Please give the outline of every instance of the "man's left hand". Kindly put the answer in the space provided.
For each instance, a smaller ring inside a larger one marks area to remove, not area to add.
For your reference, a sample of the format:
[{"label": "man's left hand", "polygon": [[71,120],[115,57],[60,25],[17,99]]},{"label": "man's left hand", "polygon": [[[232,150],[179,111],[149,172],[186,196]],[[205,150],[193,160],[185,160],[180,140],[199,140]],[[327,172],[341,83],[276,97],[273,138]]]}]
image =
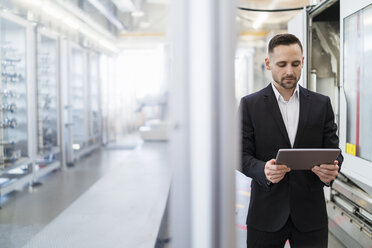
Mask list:
[{"label": "man's left hand", "polygon": [[337,159],[336,161],[335,159],[334,164],[322,164],[319,166],[314,166],[312,169],[312,170],[319,178],[323,183],[329,183],[335,179],[338,175],[338,170],[339,168]]}]

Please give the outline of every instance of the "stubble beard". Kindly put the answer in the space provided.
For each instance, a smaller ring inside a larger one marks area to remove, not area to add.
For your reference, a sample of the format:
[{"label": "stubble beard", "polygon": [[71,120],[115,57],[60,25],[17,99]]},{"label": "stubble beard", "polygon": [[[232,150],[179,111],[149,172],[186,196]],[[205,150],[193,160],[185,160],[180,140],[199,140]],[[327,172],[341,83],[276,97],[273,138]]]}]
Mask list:
[{"label": "stubble beard", "polygon": [[[296,87],[297,86],[297,82],[298,82],[297,78],[293,77],[289,77],[291,78],[283,78],[281,79],[279,84],[282,88],[287,89],[292,89]],[[287,83],[284,81],[289,79],[293,79],[291,81],[287,81]]]}]

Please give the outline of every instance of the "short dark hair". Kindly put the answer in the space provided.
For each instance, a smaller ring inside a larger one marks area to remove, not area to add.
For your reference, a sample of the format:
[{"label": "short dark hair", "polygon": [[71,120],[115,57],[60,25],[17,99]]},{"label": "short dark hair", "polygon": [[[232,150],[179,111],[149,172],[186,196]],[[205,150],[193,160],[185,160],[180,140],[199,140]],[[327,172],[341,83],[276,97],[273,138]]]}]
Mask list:
[{"label": "short dark hair", "polygon": [[302,45],[300,41],[295,35],[286,33],[287,34],[279,34],[274,36],[270,41],[268,47],[268,52],[271,53],[272,53],[274,48],[280,45],[288,45],[297,44],[300,46],[301,50],[302,53],[303,51]]}]

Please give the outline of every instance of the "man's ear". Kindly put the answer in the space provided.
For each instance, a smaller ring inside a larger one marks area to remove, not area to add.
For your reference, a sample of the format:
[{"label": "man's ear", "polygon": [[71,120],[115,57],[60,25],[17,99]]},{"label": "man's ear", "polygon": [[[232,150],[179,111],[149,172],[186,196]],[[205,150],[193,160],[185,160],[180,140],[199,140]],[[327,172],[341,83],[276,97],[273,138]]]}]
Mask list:
[{"label": "man's ear", "polygon": [[302,56],[302,67],[303,69],[304,61],[304,56]]},{"label": "man's ear", "polygon": [[270,60],[269,57],[266,57],[265,60],[266,69],[269,70],[271,70],[270,64]]}]

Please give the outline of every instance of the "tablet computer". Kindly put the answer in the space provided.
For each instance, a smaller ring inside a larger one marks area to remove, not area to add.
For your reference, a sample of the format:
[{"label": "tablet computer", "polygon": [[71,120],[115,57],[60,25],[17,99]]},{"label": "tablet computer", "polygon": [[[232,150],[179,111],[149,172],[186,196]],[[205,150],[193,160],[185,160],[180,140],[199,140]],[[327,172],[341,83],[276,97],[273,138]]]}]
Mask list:
[{"label": "tablet computer", "polygon": [[340,153],[340,149],[280,149],[277,154],[276,160],[276,164],[284,164],[293,170],[311,170],[315,166],[322,164],[332,164],[336,159]]}]

